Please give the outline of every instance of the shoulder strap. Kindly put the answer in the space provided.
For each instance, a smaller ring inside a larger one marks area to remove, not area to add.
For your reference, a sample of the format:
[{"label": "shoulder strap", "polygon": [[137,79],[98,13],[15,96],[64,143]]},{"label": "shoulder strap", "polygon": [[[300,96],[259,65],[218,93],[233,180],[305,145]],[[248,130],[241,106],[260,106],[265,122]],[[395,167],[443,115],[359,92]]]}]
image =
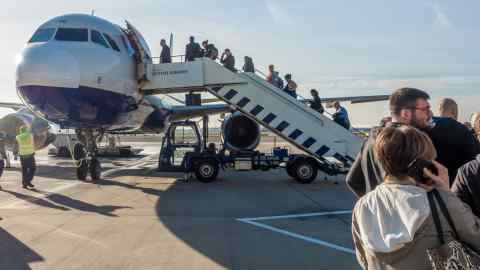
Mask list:
[{"label": "shoulder strap", "polygon": [[437,236],[439,240],[442,245],[445,244],[445,240],[444,240],[442,228],[439,216],[437,210],[437,208],[435,204],[433,195],[433,191],[428,191],[427,194],[428,200],[432,215],[435,226],[437,232]]},{"label": "shoulder strap", "polygon": [[456,229],[452,219],[449,213],[445,203],[441,197],[439,192],[437,191],[439,190],[434,189],[433,192],[439,205],[443,215],[447,220],[453,232],[455,237],[457,240],[459,239],[457,230]]}]

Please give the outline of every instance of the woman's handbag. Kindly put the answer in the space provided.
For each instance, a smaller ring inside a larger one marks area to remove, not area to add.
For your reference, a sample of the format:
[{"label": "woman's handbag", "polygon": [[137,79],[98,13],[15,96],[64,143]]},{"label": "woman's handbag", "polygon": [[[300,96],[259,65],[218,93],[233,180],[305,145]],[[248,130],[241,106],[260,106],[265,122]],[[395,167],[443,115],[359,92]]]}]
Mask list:
[{"label": "woman's handbag", "polygon": [[[480,255],[465,244],[460,241],[456,228],[444,202],[437,189],[434,189],[427,193],[429,204],[439,240],[440,240],[441,246],[437,248],[428,249],[427,252],[433,270],[480,270]],[[443,215],[448,222],[450,227],[453,232],[454,240],[450,241],[446,244],[442,231],[442,227],[435,202],[437,201]]]}]

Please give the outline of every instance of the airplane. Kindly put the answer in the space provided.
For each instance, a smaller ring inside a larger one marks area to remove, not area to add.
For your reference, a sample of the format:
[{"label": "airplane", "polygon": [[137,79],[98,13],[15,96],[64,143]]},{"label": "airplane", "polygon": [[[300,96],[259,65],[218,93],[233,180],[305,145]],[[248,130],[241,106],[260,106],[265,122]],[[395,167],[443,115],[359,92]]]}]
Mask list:
[{"label": "airplane", "polygon": [[211,114],[228,112],[232,109],[226,104],[215,104],[192,106],[173,106],[164,99],[157,96],[147,95],[140,91],[142,80],[138,78],[138,68],[136,60],[139,56],[153,59],[150,49],[142,35],[126,20],[126,27],[122,27],[106,20],[92,15],[78,14],[68,14],[51,19],[39,26],[21,52],[16,67],[16,88],[22,103],[37,117],[56,124],[63,128],[74,128],[80,143],[74,146],[73,155],[78,162],[77,179],[85,180],[89,172],[92,180],[100,179],[101,166],[96,153],[96,140],[105,133],[132,132],[151,132],[160,133],[173,121],[193,118]]}]

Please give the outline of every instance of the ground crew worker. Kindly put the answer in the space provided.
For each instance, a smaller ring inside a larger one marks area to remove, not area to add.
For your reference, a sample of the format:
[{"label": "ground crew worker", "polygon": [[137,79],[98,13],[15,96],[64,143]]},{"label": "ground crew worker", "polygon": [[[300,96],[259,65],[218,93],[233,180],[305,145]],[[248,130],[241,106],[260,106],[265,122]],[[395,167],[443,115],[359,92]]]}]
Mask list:
[{"label": "ground crew worker", "polygon": [[34,187],[32,183],[36,168],[34,154],[35,154],[34,147],[34,141],[33,134],[30,132],[28,127],[24,126],[20,128],[20,133],[16,136],[16,140],[18,145],[18,155],[19,153],[22,169],[22,180],[23,188]]}]

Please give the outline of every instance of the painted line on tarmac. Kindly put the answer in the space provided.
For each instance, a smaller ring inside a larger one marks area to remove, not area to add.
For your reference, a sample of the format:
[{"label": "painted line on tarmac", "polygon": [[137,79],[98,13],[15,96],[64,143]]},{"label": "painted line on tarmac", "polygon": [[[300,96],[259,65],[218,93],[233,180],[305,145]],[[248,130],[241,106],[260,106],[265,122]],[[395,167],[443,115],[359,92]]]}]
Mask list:
[{"label": "painted line on tarmac", "polygon": [[319,212],[314,213],[296,214],[289,215],[269,216],[264,217],[246,218],[242,218],[238,220],[244,221],[242,220],[256,221],[265,220],[286,219],[293,218],[312,217],[319,216],[334,215],[347,214],[351,214],[353,210],[344,210],[342,211]]},{"label": "painted line on tarmac", "polygon": [[114,168],[107,170],[102,173],[102,177],[107,177],[111,175],[117,173],[115,172],[121,171],[127,169],[139,169],[142,165],[146,165],[152,158],[155,154],[153,155],[149,155],[145,157],[133,162],[130,164],[129,165],[118,168]]},{"label": "painted line on tarmac", "polygon": [[274,220],[283,219],[298,218],[311,217],[331,215],[350,214],[352,213],[351,209],[346,211],[338,211],[324,212],[314,213],[298,214],[290,215],[270,216],[266,217],[246,218],[240,218],[236,220],[245,223],[265,229],[278,233],[309,242],[337,250],[343,252],[351,254],[355,254],[355,250],[337,245],[329,242],[314,238],[295,233],[258,222],[256,221]]}]

